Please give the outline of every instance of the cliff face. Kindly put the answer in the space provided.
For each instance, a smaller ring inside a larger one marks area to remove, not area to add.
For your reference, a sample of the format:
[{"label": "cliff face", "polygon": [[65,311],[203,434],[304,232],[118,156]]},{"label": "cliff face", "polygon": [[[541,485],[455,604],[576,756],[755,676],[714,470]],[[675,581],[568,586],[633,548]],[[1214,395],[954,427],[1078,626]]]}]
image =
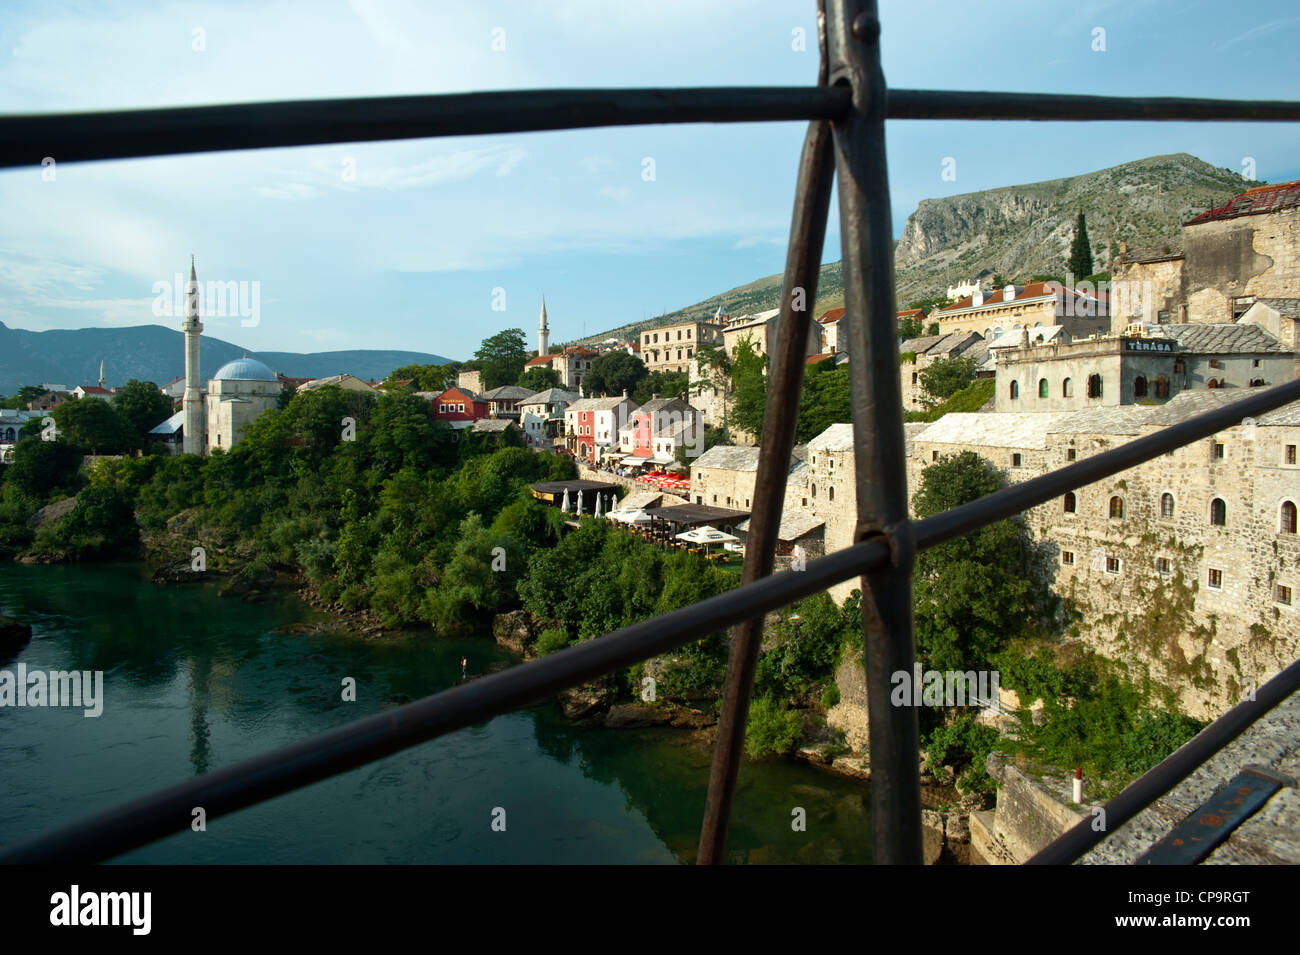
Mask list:
[{"label": "cliff face", "polygon": [[[948,287],[987,271],[1017,283],[1025,283],[1035,274],[1064,275],[1078,211],[1085,212],[1096,272],[1107,271],[1119,244],[1181,247],[1181,223],[1255,185],[1230,170],[1216,168],[1187,153],[1146,158],[1079,176],[922,201],[907,221],[895,251],[897,301],[900,307],[919,299],[943,294]],[[734,317],[778,306],[782,276],[775,274],[649,321],[631,324],[590,336],[582,343],[594,343],[611,336],[631,336],[650,328],[683,321],[710,320],[720,304]],[[814,311],[816,315],[843,304],[843,281],[840,261],[822,266]]]},{"label": "cliff face", "polygon": [[1218,169],[1186,153],[1143,159],[1079,176],[922,201],[908,220],[896,248],[898,301],[944,292],[947,286],[989,270],[1021,283],[1036,273],[1063,274],[1078,211],[1085,212],[1096,272],[1107,270],[1121,240],[1133,245],[1181,247],[1181,223],[1253,185],[1230,170]]}]

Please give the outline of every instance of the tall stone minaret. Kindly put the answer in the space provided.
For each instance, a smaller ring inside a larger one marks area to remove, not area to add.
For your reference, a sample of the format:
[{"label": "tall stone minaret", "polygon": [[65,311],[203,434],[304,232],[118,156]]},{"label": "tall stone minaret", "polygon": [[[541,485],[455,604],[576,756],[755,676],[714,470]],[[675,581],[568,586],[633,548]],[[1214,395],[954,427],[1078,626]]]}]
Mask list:
[{"label": "tall stone minaret", "polygon": [[186,289],[186,313],[182,327],[185,337],[185,388],[183,400],[184,423],[183,434],[183,452],[193,454],[204,454],[206,442],[205,411],[200,386],[199,343],[202,329],[199,312],[199,289],[193,257],[192,258],[190,279]]},{"label": "tall stone minaret", "polygon": [[106,389],[106,381],[104,360],[101,360],[99,371],[98,383],[98,387],[102,389]]},{"label": "tall stone minaret", "polygon": [[545,356],[548,352],[548,340],[549,332],[545,302],[543,298],[539,321],[538,336],[539,345],[538,356]]}]

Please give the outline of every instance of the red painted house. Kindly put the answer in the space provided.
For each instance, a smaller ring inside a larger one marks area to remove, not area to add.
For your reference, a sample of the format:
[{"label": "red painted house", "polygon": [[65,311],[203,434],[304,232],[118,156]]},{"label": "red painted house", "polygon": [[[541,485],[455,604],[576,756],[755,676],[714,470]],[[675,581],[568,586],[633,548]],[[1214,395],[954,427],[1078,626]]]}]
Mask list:
[{"label": "red painted house", "polygon": [[452,387],[435,396],[430,396],[433,418],[449,423],[453,428],[463,428],[472,425],[475,420],[488,417],[488,402],[468,391],[457,387]]}]

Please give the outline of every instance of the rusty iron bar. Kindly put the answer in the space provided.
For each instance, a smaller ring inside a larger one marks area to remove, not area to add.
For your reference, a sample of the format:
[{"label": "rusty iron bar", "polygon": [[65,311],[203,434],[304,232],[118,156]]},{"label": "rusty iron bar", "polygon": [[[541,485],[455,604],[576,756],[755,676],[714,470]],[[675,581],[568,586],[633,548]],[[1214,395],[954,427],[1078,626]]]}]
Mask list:
[{"label": "rusty iron bar", "polygon": [[[849,91],[832,85],[824,88],[766,88],[534,90],[274,102],[48,114],[11,114],[0,116],[0,168],[40,164],[46,156],[61,162],[121,159],[262,148],[667,123],[720,123],[839,119],[849,107]],[[1089,96],[1033,93],[894,90],[887,93],[886,118],[908,120],[1166,121],[1267,122],[1300,120],[1300,103],[1288,101],[1230,101],[1210,99]]]},{"label": "rusty iron bar", "polygon": [[888,864],[920,864],[921,838],[918,717],[915,708],[890,706],[890,674],[911,671],[915,660],[910,579],[914,555],[908,512],[903,421],[893,279],[893,243],[884,132],[886,89],[880,63],[880,24],[875,0],[829,0],[832,83],[847,84],[853,91],[852,110],[834,126],[846,313],[840,327],[847,328],[857,504],[856,541],[878,539],[889,543],[891,564],[863,577],[861,588],[868,702],[869,742],[875,861]]},{"label": "rusty iron bar", "polygon": [[[741,583],[749,584],[772,573],[788,475],[798,419],[808,337],[816,297],[833,181],[831,131],[824,120],[809,125],[800,159],[775,346],[772,352],[754,496]],[[762,615],[747,618],[733,628],[723,698],[696,864],[722,864],[743,748],[764,619]],[[821,55],[818,83],[826,85],[828,74],[824,11],[820,2],[818,20]]]},{"label": "rusty iron bar", "polygon": [[1069,94],[891,89],[887,95],[887,118],[903,120],[1055,121],[1158,121],[1283,122],[1300,120],[1300,103],[1291,101],[1239,100],[1157,97],[1119,97]]},{"label": "rusty iron bar", "polygon": [[[876,537],[809,562],[804,572],[785,571],[531,662],[352,723],[146,796],[0,850],[0,864],[26,863],[97,862],[190,827],[192,806],[203,805],[210,819],[222,816],[549,697],[558,691],[700,639],[755,614],[773,610],[847,579],[885,567],[891,557],[886,541]],[[1103,479],[1241,422],[1300,399],[1300,379],[1258,391],[1230,405],[1192,418],[1085,460],[918,522],[914,530],[917,549],[923,550],[1041,504],[1071,490]]]},{"label": "rusty iron bar", "polygon": [[[1114,799],[1105,804],[1103,817],[1090,813],[1080,822],[1026,861],[1026,865],[1060,865],[1074,862],[1191,774],[1280,702],[1300,689],[1300,661],[1295,661],[1257,691],[1253,700],[1244,700],[1208,726],[1168,757],[1130,784]],[[1100,830],[1093,827],[1097,818],[1104,822]]]},{"label": "rusty iron bar", "polygon": [[97,112],[0,116],[0,167],[40,165],[45,156],[64,162],[339,143],[670,123],[731,123],[831,119],[847,109],[847,94],[824,87],[721,87],[697,89],[633,89],[533,90],[237,104]]}]

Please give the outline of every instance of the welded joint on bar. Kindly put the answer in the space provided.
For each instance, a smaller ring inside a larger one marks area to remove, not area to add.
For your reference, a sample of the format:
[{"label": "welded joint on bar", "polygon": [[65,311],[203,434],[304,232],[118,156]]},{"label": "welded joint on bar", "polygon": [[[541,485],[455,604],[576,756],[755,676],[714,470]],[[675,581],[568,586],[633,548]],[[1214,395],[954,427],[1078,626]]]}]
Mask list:
[{"label": "welded joint on bar", "polygon": [[854,544],[877,541],[885,545],[889,553],[888,564],[873,572],[905,570],[909,572],[915,561],[916,547],[911,521],[904,520],[893,524],[881,526],[877,521],[859,524],[854,536]]}]

